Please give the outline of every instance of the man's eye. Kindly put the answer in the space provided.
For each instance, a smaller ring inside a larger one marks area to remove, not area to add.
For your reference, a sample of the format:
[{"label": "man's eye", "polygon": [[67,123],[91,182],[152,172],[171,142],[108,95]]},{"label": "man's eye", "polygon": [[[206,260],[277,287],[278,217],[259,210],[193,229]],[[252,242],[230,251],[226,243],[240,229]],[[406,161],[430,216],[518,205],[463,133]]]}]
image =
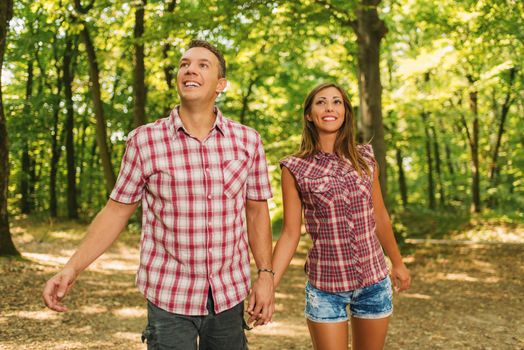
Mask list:
[{"label": "man's eye", "polygon": [[208,65],[204,63],[203,63],[199,65],[201,66],[199,67],[204,68],[208,68]]}]

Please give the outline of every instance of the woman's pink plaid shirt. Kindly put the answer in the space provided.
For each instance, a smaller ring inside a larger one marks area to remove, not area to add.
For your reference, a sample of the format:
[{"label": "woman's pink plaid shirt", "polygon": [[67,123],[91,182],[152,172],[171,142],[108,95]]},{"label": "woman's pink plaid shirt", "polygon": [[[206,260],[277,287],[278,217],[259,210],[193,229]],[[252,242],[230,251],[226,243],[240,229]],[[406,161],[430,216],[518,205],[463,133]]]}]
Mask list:
[{"label": "woman's pink plaid shirt", "polygon": [[215,124],[206,139],[202,142],[186,133],[176,107],[169,117],[138,128],[129,134],[118,180],[110,196],[113,200],[124,203],[132,203],[142,200],[143,211],[140,262],[136,280],[138,288],[150,302],[169,312],[186,315],[206,315],[207,290],[211,287],[217,313],[231,308],[244,300],[248,294],[250,283],[250,271],[247,235],[245,228],[245,200],[266,200],[272,196],[263,147],[258,133],[252,129],[227,119],[217,108]]},{"label": "woman's pink plaid shirt", "polygon": [[[365,176],[360,177],[349,161],[341,159],[334,154],[320,152],[305,159],[289,157],[281,161],[281,165],[287,167],[294,176],[298,185],[304,211],[305,226],[313,241],[313,245],[308,254],[306,265],[309,281],[316,288],[330,292],[350,291],[376,283],[387,276],[388,271],[383,252],[375,233],[376,228],[372,198],[372,177]],[[375,162],[371,145],[359,145],[358,149],[367,161],[373,175]]]}]

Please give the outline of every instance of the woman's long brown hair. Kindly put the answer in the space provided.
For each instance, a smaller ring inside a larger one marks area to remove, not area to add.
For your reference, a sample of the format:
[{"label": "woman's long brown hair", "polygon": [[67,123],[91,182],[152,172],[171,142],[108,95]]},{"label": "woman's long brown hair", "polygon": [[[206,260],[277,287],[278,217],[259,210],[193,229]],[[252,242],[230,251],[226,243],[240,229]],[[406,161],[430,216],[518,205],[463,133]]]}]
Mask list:
[{"label": "woman's long brown hair", "polygon": [[369,176],[371,176],[371,172],[367,163],[361,154],[357,151],[353,117],[352,107],[347,95],[341,87],[333,83],[324,83],[317,86],[309,93],[304,102],[303,115],[303,129],[301,146],[299,150],[295,155],[296,157],[303,158],[313,155],[320,151],[319,139],[318,132],[313,122],[308,120],[307,116],[311,113],[313,101],[316,95],[322,90],[332,87],[337,89],[340,93],[342,97],[345,109],[344,121],[338,132],[335,140],[334,151],[340,158],[344,158],[348,159],[361,177],[363,171]]}]

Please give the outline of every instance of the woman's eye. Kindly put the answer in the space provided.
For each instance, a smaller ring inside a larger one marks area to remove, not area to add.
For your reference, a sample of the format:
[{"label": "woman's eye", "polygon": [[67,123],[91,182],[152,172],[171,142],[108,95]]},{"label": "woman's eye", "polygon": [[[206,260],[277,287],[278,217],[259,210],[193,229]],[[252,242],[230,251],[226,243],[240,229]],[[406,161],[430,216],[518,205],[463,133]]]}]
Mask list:
[{"label": "woman's eye", "polygon": [[206,64],[200,64],[200,67],[203,68],[208,68],[208,65]]},{"label": "woman's eye", "polygon": [[340,104],[343,102],[340,100],[335,100],[334,103],[336,104]]}]

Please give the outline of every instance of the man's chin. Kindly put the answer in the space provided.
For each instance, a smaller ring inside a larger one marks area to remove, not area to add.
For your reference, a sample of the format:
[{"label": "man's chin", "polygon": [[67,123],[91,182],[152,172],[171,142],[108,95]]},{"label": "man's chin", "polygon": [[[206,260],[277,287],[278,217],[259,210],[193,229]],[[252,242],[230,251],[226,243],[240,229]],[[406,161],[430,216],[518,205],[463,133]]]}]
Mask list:
[{"label": "man's chin", "polygon": [[211,101],[216,99],[216,95],[212,96],[207,96],[203,94],[179,94],[180,100],[183,103],[197,103],[195,102],[204,103],[211,102]]},{"label": "man's chin", "polygon": [[180,94],[180,100],[185,102],[198,101],[203,100],[203,96],[200,94],[195,94],[189,93],[191,94]]}]

